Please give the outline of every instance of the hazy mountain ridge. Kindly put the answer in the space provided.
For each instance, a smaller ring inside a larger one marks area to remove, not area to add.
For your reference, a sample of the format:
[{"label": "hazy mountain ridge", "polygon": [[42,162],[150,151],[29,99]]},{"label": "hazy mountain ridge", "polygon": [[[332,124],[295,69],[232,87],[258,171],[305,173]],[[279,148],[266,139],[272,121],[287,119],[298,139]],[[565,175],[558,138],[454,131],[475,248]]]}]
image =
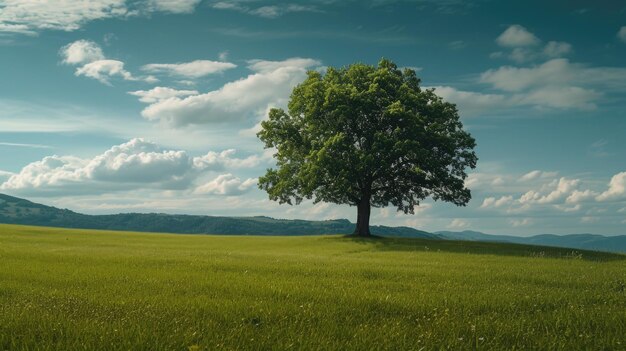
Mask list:
[{"label": "hazy mountain ridge", "polygon": [[[130,213],[107,215],[87,215],[78,213],[65,209],[60,209],[31,202],[27,200],[0,194],[0,222],[10,224],[36,225],[56,227],[117,230],[151,232],[162,232],[192,234],[266,235],[308,235],[331,234],[351,234],[355,225],[346,219],[319,221],[295,220],[276,219],[264,216],[252,217],[239,217],[184,215],[176,215],[157,213]],[[436,235],[408,227],[372,226],[372,233],[379,235],[389,235],[405,237],[416,237],[434,239],[440,239]]]},{"label": "hazy mountain ridge", "polygon": [[[35,203],[27,200],[6,195],[0,194],[0,223],[75,228],[116,230],[150,232],[163,232],[187,234],[267,235],[308,235],[331,234],[351,234],[355,225],[346,219],[318,221],[276,219],[264,216],[250,217],[238,217],[164,214],[160,213],[128,213],[108,215],[88,215]],[[626,253],[626,235],[614,236],[605,236],[593,234],[580,234],[562,235],[544,234],[527,237],[520,237],[504,235],[493,235],[475,231],[464,231],[460,232],[442,231],[431,233],[407,227],[371,226],[372,234],[387,236],[423,238],[438,240],[482,241],[540,245]]]},{"label": "hazy mountain ridge", "polygon": [[473,231],[452,232],[448,231],[439,231],[434,233],[444,239],[454,240],[475,241],[503,242],[524,244],[563,247],[592,250],[614,252],[621,252],[626,253],[626,235],[612,236],[606,236],[595,234],[571,234],[567,235],[541,234],[528,237],[523,237],[503,235],[494,235]]}]

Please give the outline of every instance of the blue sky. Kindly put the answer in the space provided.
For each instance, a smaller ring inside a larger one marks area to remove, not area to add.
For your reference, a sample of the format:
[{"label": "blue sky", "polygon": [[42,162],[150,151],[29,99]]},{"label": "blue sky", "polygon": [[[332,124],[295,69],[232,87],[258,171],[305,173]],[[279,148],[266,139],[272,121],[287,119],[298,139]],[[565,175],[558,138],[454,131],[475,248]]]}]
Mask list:
[{"label": "blue sky", "polygon": [[466,127],[478,141],[479,166],[466,181],[474,197],[465,209],[426,200],[414,215],[397,214],[393,208],[373,209],[372,224],[405,225],[427,230],[476,230],[504,234],[575,233],[626,234],[626,19],[626,5],[617,1],[489,1],[423,0],[316,1],[102,0],[83,2],[0,0],[0,192],[86,213],[111,213],[132,211],[229,215],[265,215],[280,218],[355,218],[355,208],[328,204],[283,206],[270,202],[255,182],[274,161],[254,135],[270,107],[285,107],[291,88],[303,80],[306,70],[363,62],[373,64],[385,56],[401,66],[416,69],[424,87],[432,87],[447,100],[457,104]]}]

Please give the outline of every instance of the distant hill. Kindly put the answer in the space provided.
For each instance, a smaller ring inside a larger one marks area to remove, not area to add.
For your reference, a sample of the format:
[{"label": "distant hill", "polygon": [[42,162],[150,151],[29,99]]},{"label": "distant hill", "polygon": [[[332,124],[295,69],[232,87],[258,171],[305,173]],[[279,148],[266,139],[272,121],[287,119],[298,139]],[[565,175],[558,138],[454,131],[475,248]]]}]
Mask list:
[{"label": "distant hill", "polygon": [[[175,215],[155,213],[132,213],[108,215],[86,215],[67,210],[39,204],[23,199],[0,194],[0,223],[73,228],[175,233],[196,234],[264,235],[308,235],[331,234],[350,234],[354,229],[354,224],[345,219],[317,221],[273,219],[269,217],[231,217],[217,216]],[[371,230],[374,234],[384,236],[411,237],[434,239],[440,239],[437,235],[407,227],[372,226]]]},{"label": "distant hill", "polygon": [[548,246],[563,247],[601,251],[626,253],[626,235],[612,236],[606,236],[594,234],[575,234],[565,235],[543,234],[527,237],[523,237],[504,235],[494,235],[473,231],[452,232],[448,231],[434,232],[443,239],[455,240],[474,241],[502,242]]},{"label": "distant hill", "polygon": [[[275,219],[268,217],[237,217],[186,215],[176,215],[157,213],[131,213],[108,215],[88,215],[35,203],[21,198],[0,194],[0,223],[72,228],[192,234],[261,235],[296,235],[351,234],[355,225],[346,219],[319,221]],[[475,231],[464,231],[460,232],[442,231],[431,233],[407,227],[371,226],[372,234],[383,236],[422,238],[437,240],[451,240],[497,242],[537,245],[626,253],[626,235],[616,236],[606,236],[591,234],[582,234],[560,235],[545,234],[528,237],[487,234]]]}]

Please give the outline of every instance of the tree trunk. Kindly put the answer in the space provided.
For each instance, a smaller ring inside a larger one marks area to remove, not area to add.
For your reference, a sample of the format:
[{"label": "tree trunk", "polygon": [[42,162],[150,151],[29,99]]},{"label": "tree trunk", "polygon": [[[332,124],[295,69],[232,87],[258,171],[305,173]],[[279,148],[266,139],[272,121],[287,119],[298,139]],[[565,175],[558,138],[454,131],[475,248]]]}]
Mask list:
[{"label": "tree trunk", "polygon": [[364,196],[361,200],[358,205],[357,221],[355,230],[353,235],[361,237],[370,237],[371,235],[369,226],[370,214],[371,210],[370,201],[370,196]]}]

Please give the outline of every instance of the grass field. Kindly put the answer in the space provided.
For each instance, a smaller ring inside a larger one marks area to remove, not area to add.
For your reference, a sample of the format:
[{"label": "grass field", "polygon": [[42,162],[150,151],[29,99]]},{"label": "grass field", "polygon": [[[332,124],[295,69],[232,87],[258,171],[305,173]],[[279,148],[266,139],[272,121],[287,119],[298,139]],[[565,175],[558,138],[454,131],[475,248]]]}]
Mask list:
[{"label": "grass field", "polygon": [[413,350],[451,349],[568,350],[579,349],[626,350],[626,256],[517,245],[399,239],[358,240],[340,237],[260,237],[147,234],[58,229],[0,225],[0,350],[98,350],[308,349]]}]

